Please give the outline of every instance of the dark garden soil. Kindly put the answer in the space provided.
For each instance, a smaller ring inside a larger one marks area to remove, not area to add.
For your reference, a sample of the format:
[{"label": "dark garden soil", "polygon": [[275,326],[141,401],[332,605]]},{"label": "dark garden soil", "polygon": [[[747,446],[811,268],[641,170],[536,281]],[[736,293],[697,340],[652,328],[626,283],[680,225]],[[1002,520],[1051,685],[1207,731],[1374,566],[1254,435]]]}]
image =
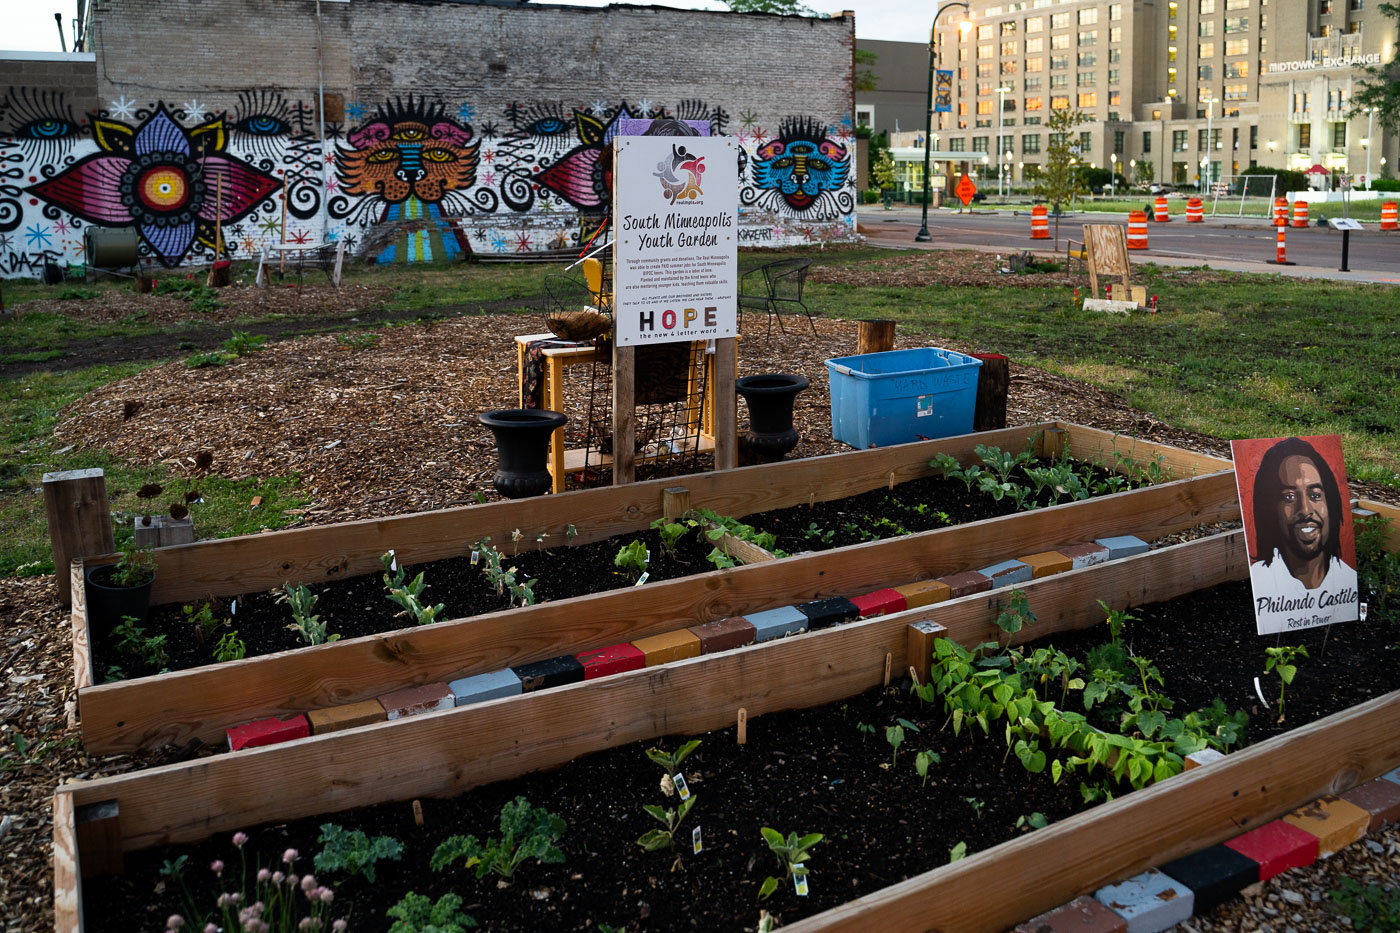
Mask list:
[{"label": "dark garden soil", "polygon": [[[1009,498],[997,500],[967,489],[959,480],[924,478],[838,500],[759,513],[743,519],[757,530],[777,534],[776,549],[790,553],[822,550],[1011,514],[1016,508]],[[249,657],[302,647],[299,634],[288,627],[292,617],[278,590],[208,601],[217,620],[226,621],[212,637],[205,637],[176,604],[153,608],[145,636],[165,635],[165,663],[145,661],[133,650],[122,652],[109,632],[93,631],[93,667],[103,679],[121,679],[211,664],[216,640],[231,629],[244,644]],[[526,529],[520,542],[495,541],[503,567],[516,567],[516,581],[536,580],[534,592],[537,603],[633,586],[638,576],[614,565],[619,549],[637,539],[650,551],[647,584],[715,570],[707,556],[715,546],[695,529],[681,539],[674,554],[668,554],[657,531],[648,530],[585,545],[534,550],[533,534]],[[328,632],[346,639],[399,629],[413,624],[401,608],[386,598],[383,574],[376,573],[309,587],[319,598],[313,611],[328,625]],[[511,602],[482,575],[484,565],[464,556],[406,568],[409,580],[421,572],[428,585],[420,599],[426,606],[445,605],[439,619],[464,618],[508,608]],[[465,552],[474,542],[463,542]]]},{"label": "dark garden soil", "polygon": [[[486,787],[450,800],[424,800],[425,827],[417,828],[407,801],[281,825],[248,827],[247,865],[273,866],[289,846],[303,853],[296,867],[308,871],[322,822],[394,836],[405,845],[402,862],[379,862],[377,883],[317,873],[336,889],[336,916],[349,916],[352,930],[386,930],[385,911],[409,890],[435,898],[450,891],[463,895],[466,910],[491,930],[581,930],[606,924],[632,931],[755,929],[762,906],[788,923],[945,864],[959,842],[974,852],[1030,830],[1021,820],[1037,813],[1054,822],[1085,808],[1076,778],[1054,785],[1047,774],[1029,775],[996,737],[951,733],[940,707],[921,705],[904,684],[819,708],[768,715],[749,722],[747,746],[737,746],[732,729],[710,733],[682,768],[698,802],[681,828],[683,854],[645,852],[633,841],[653,825],[642,804],[676,805],[659,790],[661,771],[644,756],[645,747],[679,747],[681,736],[599,752],[561,768]],[[1248,743],[1284,730],[1254,696],[1253,676],[1262,672],[1266,639],[1254,636],[1248,583],[1235,583],[1137,610],[1123,640],[1161,669],[1179,715],[1222,697],[1230,708],[1249,711]],[[1289,637],[1310,649],[1289,692],[1286,728],[1299,726],[1400,686],[1400,626],[1373,613],[1369,621]],[[87,928],[98,931],[161,930],[170,914],[187,912],[177,889],[157,874],[165,860],[190,855],[186,877],[202,909],[210,909],[221,889],[207,867],[216,858],[236,867],[239,859],[227,833],[184,849],[161,848],[127,855],[124,877],[84,881]],[[438,843],[451,834],[498,835],[497,813],[518,794],[566,820],[562,865],[524,864],[509,886],[456,867],[435,873],[427,865]],[[759,835],[761,825],[788,832],[825,834],[810,860],[810,895],[800,900],[786,882],[768,902],[757,901],[759,886],[778,866]],[[1073,655],[1104,640],[1107,632],[1100,628],[1048,639]],[[916,724],[894,762],[883,731],[901,717]],[[913,764],[920,749],[941,755],[923,785]],[[694,856],[688,844],[693,826],[702,827],[704,852]],[[1275,701],[1278,687],[1269,674],[1264,693]]]}]

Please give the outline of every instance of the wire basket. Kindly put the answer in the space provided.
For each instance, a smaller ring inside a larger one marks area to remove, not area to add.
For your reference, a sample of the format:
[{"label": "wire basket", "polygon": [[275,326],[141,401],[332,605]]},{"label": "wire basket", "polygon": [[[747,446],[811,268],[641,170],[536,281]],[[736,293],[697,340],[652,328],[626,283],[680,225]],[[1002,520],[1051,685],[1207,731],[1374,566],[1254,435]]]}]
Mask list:
[{"label": "wire basket", "polygon": [[580,280],[565,275],[547,275],[544,280],[548,301],[544,316],[547,329],[556,336],[563,339],[581,342],[612,334],[614,321],[610,310],[596,307],[594,293]]}]

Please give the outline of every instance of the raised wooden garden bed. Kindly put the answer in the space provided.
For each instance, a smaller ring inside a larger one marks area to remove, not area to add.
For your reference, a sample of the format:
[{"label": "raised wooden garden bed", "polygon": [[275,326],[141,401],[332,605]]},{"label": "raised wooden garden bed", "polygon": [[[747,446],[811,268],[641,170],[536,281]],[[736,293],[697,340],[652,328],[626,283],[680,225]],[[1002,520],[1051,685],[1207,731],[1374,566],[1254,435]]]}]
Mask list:
[{"label": "raised wooden garden bed", "polygon": [[[848,548],[705,574],[630,590],[598,594],[110,684],[96,683],[88,648],[88,624],[81,585],[74,585],[73,624],[75,671],[84,746],[93,755],[199,740],[220,743],[227,727],[265,717],[284,716],[373,698],[396,688],[443,681],[674,630],[689,625],[831,595],[850,595],[981,566],[1012,556],[1102,535],[1133,534],[1147,540],[1239,514],[1228,461],[1070,425],[1050,423],[683,478],[689,505],[739,517],[763,510],[839,498],[933,474],[928,462],[938,451],[969,460],[978,443],[1020,450],[1030,437],[1040,437],[1044,456],[1069,448],[1076,458],[1114,466],[1122,456],[1143,464],[1157,459],[1183,479],[1161,486]],[[171,603],[264,590],[290,582],[314,582],[374,571],[390,547],[406,565],[458,555],[480,537],[508,540],[514,528],[563,540],[566,524],[575,525],[577,545],[645,528],[677,497],[675,478],[626,486],[223,540],[159,550],[153,603]],[[73,562],[74,581],[81,579],[82,563]]]},{"label": "raised wooden garden bed", "polygon": [[[881,683],[889,666],[907,666],[907,633],[912,622],[934,621],[965,646],[995,637],[994,619],[1008,598],[1003,589],[780,640],[527,695],[201,761],[60,787],[54,800],[56,930],[81,930],[81,876],[120,869],[121,853],[161,844],[194,842],[218,833],[386,802],[442,796],[559,765],[593,751],[667,735],[696,734],[732,725],[740,707],[751,717],[840,700]],[[791,929],[998,930],[1126,874],[1237,834],[1325,793],[1337,793],[1400,764],[1400,692],[1394,692],[997,847],[792,925]],[[1022,586],[1038,618],[1035,637],[1101,622],[1097,599],[1116,606],[1162,600],[1248,576],[1243,532],[1235,531],[1033,581]],[[877,553],[886,568],[906,558],[883,559],[910,543],[905,539],[801,559],[811,574],[826,560],[827,579]],[[1089,521],[1092,510],[1155,491],[1017,517],[1032,536],[1049,533],[1025,518]],[[1362,502],[1393,521],[1390,547],[1400,549],[1400,509]],[[962,543],[969,547],[999,524],[989,521]],[[729,573],[730,584],[767,568]]]}]

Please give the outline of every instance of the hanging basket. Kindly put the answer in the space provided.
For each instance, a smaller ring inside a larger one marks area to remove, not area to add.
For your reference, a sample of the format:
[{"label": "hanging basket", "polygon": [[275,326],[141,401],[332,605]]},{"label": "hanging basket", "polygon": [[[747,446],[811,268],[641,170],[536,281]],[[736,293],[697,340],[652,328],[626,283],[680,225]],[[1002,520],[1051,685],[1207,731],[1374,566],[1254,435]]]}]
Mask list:
[{"label": "hanging basket", "polygon": [[592,304],[593,294],[583,282],[570,277],[559,275],[547,275],[545,281],[548,303],[545,314],[545,323],[548,330],[561,339],[583,342],[611,334],[613,329],[613,317],[610,312],[596,307]]}]

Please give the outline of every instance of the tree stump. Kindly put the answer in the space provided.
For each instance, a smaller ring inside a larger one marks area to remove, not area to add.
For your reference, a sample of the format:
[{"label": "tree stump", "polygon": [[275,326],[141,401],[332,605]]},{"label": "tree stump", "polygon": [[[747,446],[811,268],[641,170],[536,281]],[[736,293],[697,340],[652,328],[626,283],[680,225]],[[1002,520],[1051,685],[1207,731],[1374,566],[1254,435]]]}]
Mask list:
[{"label": "tree stump", "polygon": [[857,347],[856,351],[857,355],[889,351],[894,349],[895,340],[896,322],[887,320],[877,321],[858,321]]},{"label": "tree stump", "polygon": [[1006,412],[1009,387],[1009,358],[999,354],[972,354],[973,358],[981,360],[983,364],[979,371],[973,430],[978,432],[1006,428]]}]

